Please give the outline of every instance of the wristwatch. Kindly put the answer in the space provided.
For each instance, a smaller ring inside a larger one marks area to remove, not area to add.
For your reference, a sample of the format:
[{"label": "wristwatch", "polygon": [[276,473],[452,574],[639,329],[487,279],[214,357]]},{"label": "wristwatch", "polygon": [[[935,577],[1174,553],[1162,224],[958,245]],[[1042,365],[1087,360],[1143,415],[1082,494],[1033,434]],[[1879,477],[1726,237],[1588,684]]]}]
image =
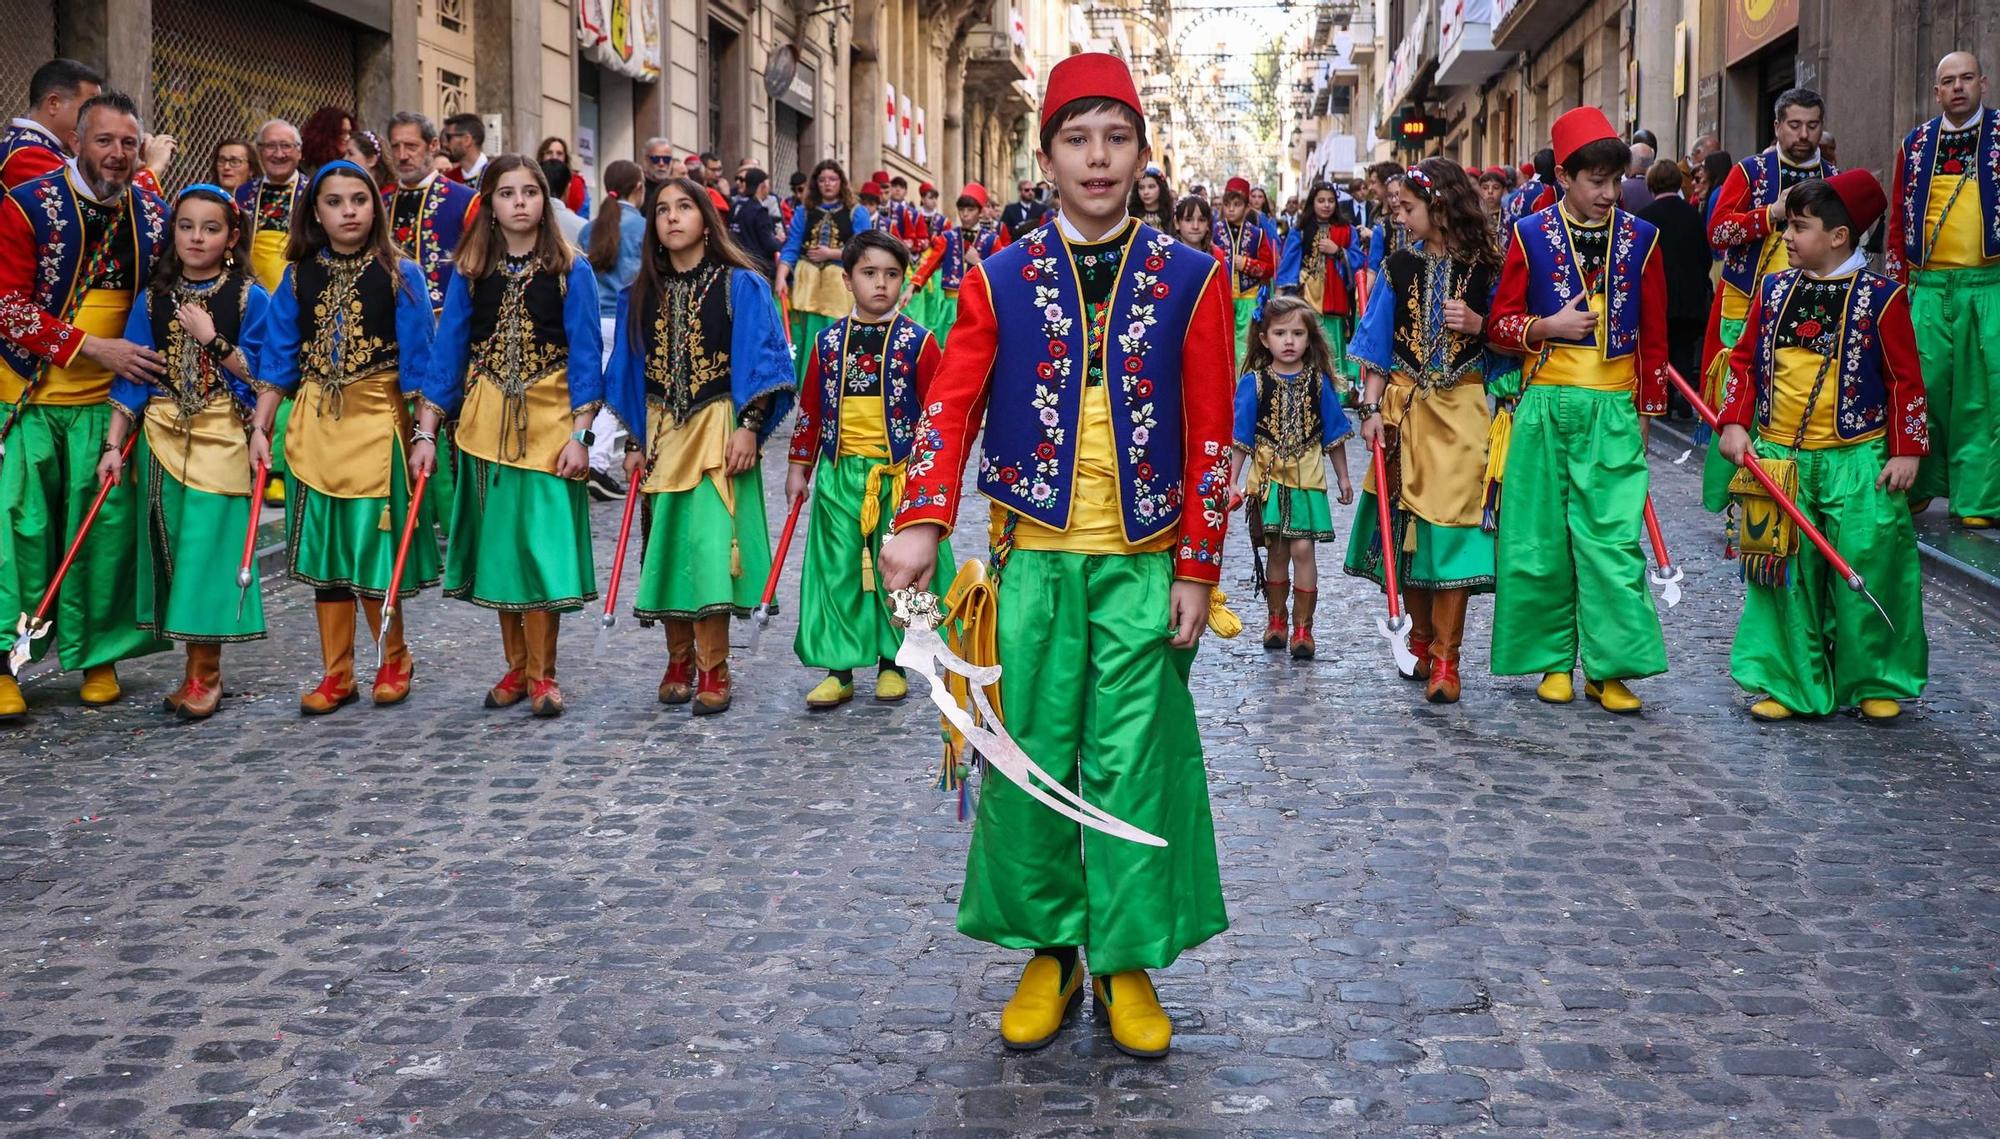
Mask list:
[{"label": "wristwatch", "polygon": [[587,448],[595,444],[594,430],[584,429],[573,432],[571,439]]}]

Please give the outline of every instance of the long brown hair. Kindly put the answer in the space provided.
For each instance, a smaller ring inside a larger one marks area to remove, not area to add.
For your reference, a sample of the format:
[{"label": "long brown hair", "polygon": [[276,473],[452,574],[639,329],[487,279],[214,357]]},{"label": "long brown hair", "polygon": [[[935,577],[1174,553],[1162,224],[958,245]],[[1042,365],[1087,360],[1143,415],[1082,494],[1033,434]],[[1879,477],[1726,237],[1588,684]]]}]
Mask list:
[{"label": "long brown hair", "polygon": [[701,215],[703,226],[703,259],[727,267],[757,272],[756,266],[730,235],[706,188],[690,178],[679,176],[649,186],[642,213],[647,225],[640,273],[631,286],[628,322],[634,348],[642,349],[641,328],[655,314],[664,294],[670,255],[658,236],[656,218],[668,191],[677,191],[693,201]]},{"label": "long brown hair", "polygon": [[1411,169],[1424,176],[1419,180],[1406,172],[1390,179],[1424,202],[1434,225],[1444,233],[1447,254],[1459,262],[1482,265],[1494,272],[1501,268],[1502,256],[1474,183],[1457,163],[1442,157],[1431,157],[1423,160]]},{"label": "long brown hair", "polygon": [[1333,366],[1330,348],[1324,334],[1319,315],[1310,302],[1296,295],[1273,296],[1266,304],[1262,314],[1251,329],[1243,367],[1245,372],[1255,372],[1271,368],[1274,363],[1273,355],[1263,341],[1263,334],[1283,320],[1295,316],[1302,320],[1307,332],[1307,347],[1302,363],[1307,374],[1315,377],[1332,374]]},{"label": "long brown hair", "polygon": [[173,238],[181,210],[191,201],[219,204],[223,207],[229,234],[221,267],[222,280],[242,272],[242,244],[245,233],[241,215],[234,201],[217,194],[211,189],[196,187],[183,191],[175,202],[168,226],[168,236],[155,259],[152,278],[147,287],[151,295],[152,312],[159,313],[163,306],[171,304],[173,289],[182,282],[184,269]]},{"label": "long brown hair", "polygon": [[600,206],[597,219],[590,227],[587,257],[593,268],[600,272],[613,272],[618,265],[621,249],[622,210],[618,203],[625,202],[637,209],[644,182],[643,172],[637,164],[626,160],[617,160],[607,165],[603,177],[606,201]]},{"label": "long brown hair", "polygon": [[331,178],[346,178],[362,182],[370,191],[372,222],[363,250],[380,266],[398,288],[402,286],[400,263],[407,260],[393,243],[385,201],[371,176],[348,160],[339,159],[324,166],[309,180],[306,193],[298,198],[286,250],[286,259],[295,264],[309,260],[330,246],[330,239],[317,214],[317,195],[325,181]]},{"label": "long brown hair", "polygon": [[538,226],[533,255],[539,269],[557,275],[566,275],[574,262],[573,252],[557,225],[548,184],[538,163],[518,154],[504,154],[490,159],[481,177],[477,202],[473,211],[475,219],[463,236],[454,256],[456,272],[469,280],[479,280],[494,271],[506,254],[506,238],[500,229],[493,198],[502,177],[515,171],[526,170],[545,202]]},{"label": "long brown hair", "polygon": [[830,170],[839,177],[841,186],[839,203],[843,210],[851,211],[857,201],[853,186],[840,163],[830,158],[816,164],[809,177],[806,204],[810,206],[821,206],[826,202],[818,186],[819,177],[822,172]]}]

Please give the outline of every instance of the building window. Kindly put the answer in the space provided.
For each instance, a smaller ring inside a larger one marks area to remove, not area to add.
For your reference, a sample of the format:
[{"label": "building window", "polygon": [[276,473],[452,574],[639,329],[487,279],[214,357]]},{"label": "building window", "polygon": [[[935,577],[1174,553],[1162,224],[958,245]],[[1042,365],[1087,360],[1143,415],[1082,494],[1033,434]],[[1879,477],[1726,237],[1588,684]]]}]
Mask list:
[{"label": "building window", "polygon": [[443,118],[464,112],[470,106],[470,78],[440,67],[438,74],[438,104]]},{"label": "building window", "polygon": [[436,16],[438,24],[444,29],[453,33],[464,33],[468,23],[466,8],[467,0],[434,0],[436,7]]}]

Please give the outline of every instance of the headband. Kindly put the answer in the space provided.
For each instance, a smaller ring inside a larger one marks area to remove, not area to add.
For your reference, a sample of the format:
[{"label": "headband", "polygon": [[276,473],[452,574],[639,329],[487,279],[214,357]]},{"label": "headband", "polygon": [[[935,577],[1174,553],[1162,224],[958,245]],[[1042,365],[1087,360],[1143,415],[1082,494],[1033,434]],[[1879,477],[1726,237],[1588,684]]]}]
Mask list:
[{"label": "headband", "polygon": [[355,131],[354,133],[367,140],[368,146],[379,154],[381,147],[378,137],[373,131],[363,128]]},{"label": "headband", "polygon": [[372,186],[376,185],[374,179],[364,168],[345,158],[333,160],[323,165],[314,173],[308,190],[316,192],[318,185],[330,174],[338,172],[346,172],[360,178]]},{"label": "headband", "polygon": [[1413,166],[1406,168],[1404,175],[1405,181],[1417,185],[1422,190],[1422,196],[1428,199],[1435,192],[1432,177],[1418,167]]},{"label": "headband", "polygon": [[238,207],[232,193],[221,186],[211,183],[202,182],[188,185],[174,198],[176,206],[191,194],[200,193],[211,194],[222,199],[233,211]]}]

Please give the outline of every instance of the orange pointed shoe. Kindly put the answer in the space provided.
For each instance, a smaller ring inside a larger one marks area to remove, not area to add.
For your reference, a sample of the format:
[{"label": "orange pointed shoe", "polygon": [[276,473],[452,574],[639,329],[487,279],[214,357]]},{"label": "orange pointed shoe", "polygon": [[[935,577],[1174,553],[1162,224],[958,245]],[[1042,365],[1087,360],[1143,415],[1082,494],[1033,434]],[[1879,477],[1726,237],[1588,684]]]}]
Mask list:
[{"label": "orange pointed shoe", "polygon": [[658,699],[662,704],[673,705],[687,704],[692,698],[693,694],[692,680],[693,676],[692,661],[671,661],[658,687]]},{"label": "orange pointed shoe", "polygon": [[534,681],[530,699],[532,715],[542,718],[554,718],[563,714],[565,707],[561,691],[553,678]]},{"label": "orange pointed shoe", "polygon": [[301,713],[305,715],[326,715],[359,700],[359,693],[350,677],[329,674],[323,677],[318,687],[302,696],[300,702]]},{"label": "orange pointed shoe", "polygon": [[498,709],[512,706],[529,696],[529,685],[524,671],[520,669],[510,669],[489,691],[485,698],[484,706],[489,709]]},{"label": "orange pointed shoe", "polygon": [[732,686],[727,664],[712,670],[699,670],[692,714],[699,715],[717,714],[728,710],[732,702]]},{"label": "orange pointed shoe", "polygon": [[1451,704],[1460,701],[1461,685],[1457,660],[1433,661],[1431,673],[1427,686],[1427,701],[1436,704]]}]

